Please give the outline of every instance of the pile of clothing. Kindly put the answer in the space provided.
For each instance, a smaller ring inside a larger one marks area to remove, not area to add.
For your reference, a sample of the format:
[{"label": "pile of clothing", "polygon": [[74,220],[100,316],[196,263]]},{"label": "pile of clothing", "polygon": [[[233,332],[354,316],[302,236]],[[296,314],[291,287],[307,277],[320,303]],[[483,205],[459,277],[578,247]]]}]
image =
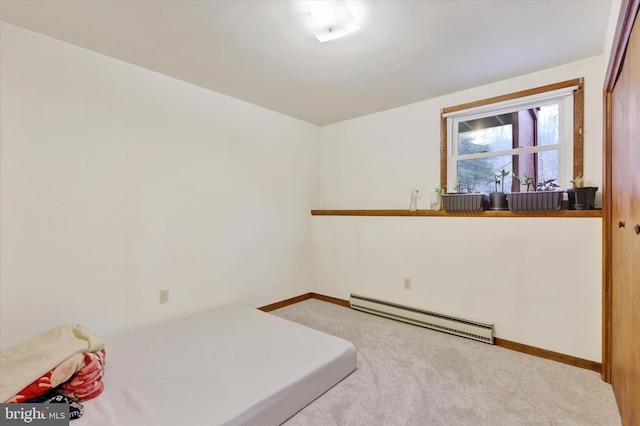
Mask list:
[{"label": "pile of clothing", "polygon": [[82,402],[99,396],[104,389],[103,378],[106,353],[103,340],[81,325],[73,326],[66,324],[54,328],[22,343],[0,352],[0,401],[7,403],[69,403],[70,419],[79,418],[83,412]]}]

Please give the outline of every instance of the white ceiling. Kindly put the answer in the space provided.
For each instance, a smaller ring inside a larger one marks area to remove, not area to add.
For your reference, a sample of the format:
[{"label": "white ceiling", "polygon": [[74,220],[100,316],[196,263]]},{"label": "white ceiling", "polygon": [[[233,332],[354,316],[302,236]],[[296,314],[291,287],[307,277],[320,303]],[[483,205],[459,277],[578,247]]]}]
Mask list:
[{"label": "white ceiling", "polygon": [[336,41],[319,43],[302,22],[298,1],[256,0],[215,1],[208,0],[0,0],[0,19],[7,22],[261,106],[318,125],[323,125],[392,108],[601,54],[604,49],[605,36],[611,5],[609,0],[432,0],[348,1],[353,13],[361,25],[361,30]]}]

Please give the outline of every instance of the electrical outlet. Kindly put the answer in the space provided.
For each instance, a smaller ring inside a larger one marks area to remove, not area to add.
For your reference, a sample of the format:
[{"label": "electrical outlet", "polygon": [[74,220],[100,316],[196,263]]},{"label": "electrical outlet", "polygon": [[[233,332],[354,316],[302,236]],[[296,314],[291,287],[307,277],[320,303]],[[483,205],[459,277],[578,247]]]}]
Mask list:
[{"label": "electrical outlet", "polygon": [[168,290],[161,290],[159,294],[159,303],[162,304],[168,303],[169,299],[169,294]]},{"label": "electrical outlet", "polygon": [[411,289],[411,279],[409,278],[404,278],[404,288],[408,290]]}]

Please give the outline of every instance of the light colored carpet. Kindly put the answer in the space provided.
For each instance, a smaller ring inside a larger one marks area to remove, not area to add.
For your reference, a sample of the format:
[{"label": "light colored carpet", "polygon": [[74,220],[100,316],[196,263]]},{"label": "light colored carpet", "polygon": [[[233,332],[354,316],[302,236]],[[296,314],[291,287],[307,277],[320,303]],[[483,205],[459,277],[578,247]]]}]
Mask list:
[{"label": "light colored carpet", "polygon": [[351,341],[357,347],[358,357],[357,370],[289,420],[285,426],[314,425],[469,425],[478,426],[551,425],[604,426],[621,424],[611,386],[602,381],[598,373],[535,357],[506,349],[364,313],[314,299],[310,299],[270,312],[278,316]]}]

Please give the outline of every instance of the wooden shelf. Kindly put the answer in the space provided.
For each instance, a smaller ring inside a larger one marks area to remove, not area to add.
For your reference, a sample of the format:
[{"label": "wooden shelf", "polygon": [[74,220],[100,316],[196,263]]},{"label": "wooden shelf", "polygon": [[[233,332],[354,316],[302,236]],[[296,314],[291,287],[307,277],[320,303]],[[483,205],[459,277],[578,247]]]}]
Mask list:
[{"label": "wooden shelf", "polygon": [[602,218],[602,210],[568,210],[546,211],[528,211],[524,212],[502,211],[461,212],[452,212],[428,210],[419,210],[415,211],[403,210],[311,210],[312,216],[419,216],[423,217],[427,216],[438,217],[508,217],[512,218],[537,217],[581,218]]}]

